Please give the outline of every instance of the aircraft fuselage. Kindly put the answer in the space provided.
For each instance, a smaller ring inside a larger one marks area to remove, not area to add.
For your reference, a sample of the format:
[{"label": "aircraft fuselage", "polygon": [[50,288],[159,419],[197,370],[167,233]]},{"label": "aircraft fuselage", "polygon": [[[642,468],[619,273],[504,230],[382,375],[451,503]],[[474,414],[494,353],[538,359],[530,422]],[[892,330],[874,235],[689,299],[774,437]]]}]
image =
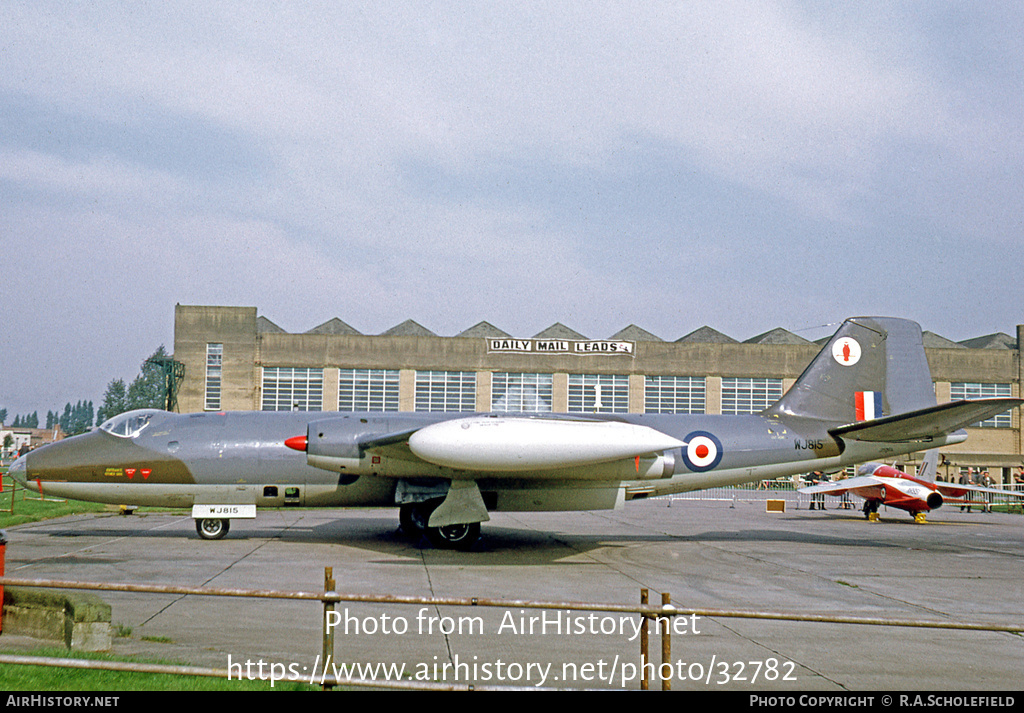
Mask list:
[{"label": "aircraft fuselage", "polygon": [[[376,436],[416,429],[445,421],[487,414],[256,412],[176,414],[156,411],[144,430],[136,436],[115,435],[100,428],[29,453],[23,479],[53,496],[117,504],[189,507],[197,503],[250,503],[262,507],[290,505],[325,506],[396,505],[396,484],[403,479],[474,479],[484,493],[494,493],[492,509],[548,509],[537,497],[525,508],[516,492],[526,489],[625,488],[625,497],[684,491],[840,467],[865,459],[866,453],[844,454],[842,444],[827,434],[827,424],[796,419],[792,422],[765,416],[620,415],[595,418],[650,427],[690,445],[659,453],[571,467],[523,470],[496,478],[496,473],[464,471],[395,454],[395,449],[360,448],[358,444]],[[339,465],[310,466],[307,455],[285,446],[285,440],[305,432],[309,424],[328,423],[335,429]],[[892,454],[900,446],[880,444],[874,451]],[[550,509],[569,509],[563,498],[553,498]]]}]

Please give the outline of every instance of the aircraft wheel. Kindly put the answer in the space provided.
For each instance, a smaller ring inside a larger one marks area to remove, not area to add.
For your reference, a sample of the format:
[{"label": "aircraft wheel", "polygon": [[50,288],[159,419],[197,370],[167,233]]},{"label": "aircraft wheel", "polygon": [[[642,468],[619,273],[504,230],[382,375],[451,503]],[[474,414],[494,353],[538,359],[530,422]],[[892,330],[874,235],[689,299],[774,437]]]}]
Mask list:
[{"label": "aircraft wheel", "polygon": [[400,526],[402,530],[406,535],[415,536],[422,534],[426,529],[426,525],[430,512],[424,507],[425,503],[420,502],[404,504],[400,506],[399,516]]},{"label": "aircraft wheel", "polygon": [[209,540],[218,540],[223,538],[228,533],[230,526],[230,520],[226,519],[205,518],[196,520],[196,526],[197,532],[202,539]]},{"label": "aircraft wheel", "polygon": [[427,537],[434,546],[440,549],[456,549],[464,551],[468,551],[479,538],[480,534],[480,523],[465,523],[439,527],[428,527],[426,531]]},{"label": "aircraft wheel", "polygon": [[443,497],[430,500],[404,504],[400,506],[399,518],[402,531],[407,535],[415,537],[424,534],[427,529],[429,518],[433,511],[443,502]]}]

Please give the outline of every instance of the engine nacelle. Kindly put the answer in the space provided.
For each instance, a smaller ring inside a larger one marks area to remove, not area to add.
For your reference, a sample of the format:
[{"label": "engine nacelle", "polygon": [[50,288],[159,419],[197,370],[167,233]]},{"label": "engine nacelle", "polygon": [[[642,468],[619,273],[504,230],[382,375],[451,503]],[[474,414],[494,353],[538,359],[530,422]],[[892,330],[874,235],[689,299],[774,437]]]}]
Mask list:
[{"label": "engine nacelle", "polygon": [[[370,430],[368,420],[344,416],[309,423],[305,437],[298,436],[287,440],[286,445],[297,450],[305,451],[308,465],[331,471],[359,474],[362,470],[364,455],[358,440],[364,431]],[[362,423],[366,423],[367,429],[358,428]]]}]

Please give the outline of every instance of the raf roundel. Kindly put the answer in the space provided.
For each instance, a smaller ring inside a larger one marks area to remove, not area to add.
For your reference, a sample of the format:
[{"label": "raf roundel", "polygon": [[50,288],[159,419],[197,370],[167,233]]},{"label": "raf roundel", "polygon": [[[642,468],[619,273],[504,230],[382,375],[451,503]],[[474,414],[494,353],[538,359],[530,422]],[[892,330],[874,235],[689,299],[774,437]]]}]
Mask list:
[{"label": "raf roundel", "polygon": [[685,464],[690,471],[701,472],[713,469],[720,463],[723,453],[722,445],[719,439],[708,431],[695,431],[684,437],[687,444],[682,453]]}]

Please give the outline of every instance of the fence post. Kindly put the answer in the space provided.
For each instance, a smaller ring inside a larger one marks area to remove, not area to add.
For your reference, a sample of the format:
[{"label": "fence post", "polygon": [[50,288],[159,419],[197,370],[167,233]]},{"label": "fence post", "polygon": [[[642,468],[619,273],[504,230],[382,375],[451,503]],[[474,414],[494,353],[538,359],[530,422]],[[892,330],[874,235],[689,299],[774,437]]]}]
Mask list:
[{"label": "fence post", "polygon": [[[671,690],[671,681],[673,668],[671,657],[671,621],[669,617],[665,617],[664,621],[669,625],[664,625],[661,632],[662,640],[661,667],[659,670],[661,672],[662,686],[663,691]],[[667,610],[671,608],[671,597],[669,593],[663,591],[662,596],[662,609]],[[664,668],[665,664],[669,664],[668,675],[665,677]]]},{"label": "fence post", "polygon": [[[0,530],[0,577],[5,576],[5,560],[7,539],[5,531]],[[4,588],[2,584],[0,584],[0,633],[2,633],[3,614]]]},{"label": "fence post", "polygon": [[[14,501],[17,490],[17,482],[11,479],[10,496],[11,500],[8,512],[12,515],[14,514]],[[7,477],[6,472],[0,472],[0,493],[4,492],[4,478]]]},{"label": "fence post", "polygon": [[[649,690],[649,682],[647,676],[647,664],[649,660],[649,618],[647,614],[643,612],[642,617],[642,624],[640,640],[641,685],[641,690]],[[642,608],[648,604],[648,588],[641,588],[640,601]]]},{"label": "fence post", "polygon": [[[329,595],[336,595],[336,583],[333,577],[333,567],[325,567],[324,581],[323,622],[322,660],[325,668],[325,674],[330,674],[329,666],[333,660],[334,652],[334,626],[329,624],[335,618],[336,606],[335,599]],[[323,689],[328,690],[334,686],[324,682]]]}]

